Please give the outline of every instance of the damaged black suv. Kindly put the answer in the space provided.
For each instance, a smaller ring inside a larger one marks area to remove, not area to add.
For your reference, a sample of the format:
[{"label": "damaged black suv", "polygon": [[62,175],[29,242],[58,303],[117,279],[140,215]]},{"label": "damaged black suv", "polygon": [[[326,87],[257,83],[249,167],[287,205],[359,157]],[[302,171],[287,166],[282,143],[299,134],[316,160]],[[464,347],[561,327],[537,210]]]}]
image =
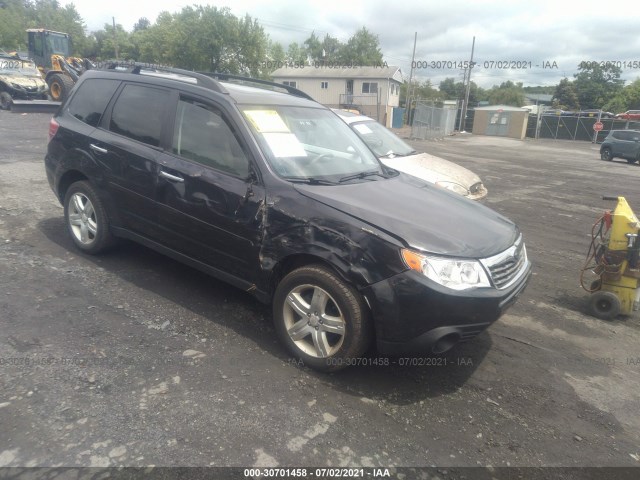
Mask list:
[{"label": "damaged black suv", "polygon": [[48,152],[45,159],[48,181],[62,205],[70,236],[81,251],[94,254],[112,246],[116,237],[131,239],[246,290],[264,302],[272,302],[276,332],[289,351],[308,366],[323,371],[337,370],[351,363],[374,343],[384,354],[439,354],[483,331],[511,305],[527,284],[531,268],[520,231],[512,222],[488,208],[413,177],[386,168],[348,126],[331,111],[292,87],[217,74],[199,74],[175,69],[149,70],[137,65],[125,70],[116,68],[86,72],[50,124]]}]

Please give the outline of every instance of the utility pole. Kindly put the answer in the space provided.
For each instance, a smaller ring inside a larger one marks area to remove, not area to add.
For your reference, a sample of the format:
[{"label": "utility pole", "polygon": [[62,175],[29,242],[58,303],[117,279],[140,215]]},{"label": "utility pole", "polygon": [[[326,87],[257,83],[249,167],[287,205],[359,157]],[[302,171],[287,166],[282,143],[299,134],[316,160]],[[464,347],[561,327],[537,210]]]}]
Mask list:
[{"label": "utility pole", "polygon": [[466,115],[468,106],[469,97],[470,93],[471,73],[473,66],[473,59],[475,43],[475,35],[473,38],[471,54],[469,66],[469,72],[467,76],[467,83],[464,103],[463,106],[462,116],[463,128],[465,128],[466,119]]},{"label": "utility pole", "polygon": [[[463,131],[464,123],[463,115],[464,99],[464,94],[461,99],[459,98],[456,99],[457,103],[457,108],[459,105],[460,111],[460,116],[458,124],[458,131],[461,132]],[[463,89],[466,93],[467,75],[468,68],[464,68],[463,77]]]},{"label": "utility pole", "polygon": [[407,90],[407,94],[406,105],[405,105],[407,113],[407,123],[408,123],[410,107],[411,103],[410,102],[411,97],[412,81],[413,73],[415,62],[415,55],[417,39],[417,32],[415,32],[412,59],[410,72],[409,83]]},{"label": "utility pole", "polygon": [[116,60],[119,60],[119,56],[117,40],[116,29],[115,17],[112,17],[113,28],[114,42],[115,54]]}]

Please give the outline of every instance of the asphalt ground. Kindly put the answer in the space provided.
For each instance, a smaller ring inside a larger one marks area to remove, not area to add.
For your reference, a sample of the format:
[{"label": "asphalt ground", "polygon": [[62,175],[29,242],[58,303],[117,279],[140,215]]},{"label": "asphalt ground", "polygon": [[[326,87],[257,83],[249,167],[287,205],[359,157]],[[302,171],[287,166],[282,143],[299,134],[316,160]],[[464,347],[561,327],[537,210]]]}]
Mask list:
[{"label": "asphalt ground", "polygon": [[485,203],[519,223],[535,270],[529,286],[516,304],[489,330],[438,360],[424,359],[416,366],[394,364],[358,366],[333,374],[319,374],[296,364],[277,343],[269,309],[247,294],[138,245],[126,243],[111,253],[93,257],[77,252],[65,230],[62,209],[48,186],[43,165],[49,117],[45,114],[14,114],[0,111],[0,466],[288,466],[441,467],[640,466],[640,320],[634,316],[606,322],[587,315],[588,294],[579,287],[578,277],[588,247],[591,224],[612,203],[602,201],[601,195],[622,195],[640,211],[640,167],[622,161],[602,162],[595,144],[565,141],[522,141],[459,134],[439,142],[412,142],[414,146],[472,169],[482,177],[490,191]]}]

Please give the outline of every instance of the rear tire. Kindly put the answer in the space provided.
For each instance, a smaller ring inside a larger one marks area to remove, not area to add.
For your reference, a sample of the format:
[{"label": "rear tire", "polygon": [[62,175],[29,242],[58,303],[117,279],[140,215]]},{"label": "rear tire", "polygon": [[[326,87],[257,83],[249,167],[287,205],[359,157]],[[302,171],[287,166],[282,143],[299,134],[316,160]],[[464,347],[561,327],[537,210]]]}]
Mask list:
[{"label": "rear tire", "polygon": [[48,82],[50,95],[53,101],[64,102],[68,97],[70,92],[74,85],[74,83],[72,79],[66,75],[62,74],[54,74],[49,78]]},{"label": "rear tire", "polygon": [[346,283],[325,266],[311,265],[296,269],[287,275],[277,286],[273,303],[273,314],[275,327],[281,341],[293,356],[312,369],[324,372],[336,371],[353,364],[369,347],[372,337],[372,332],[367,307],[361,295],[350,285]]},{"label": "rear tire", "polygon": [[114,245],[115,240],[110,231],[110,223],[108,214],[103,203],[91,185],[88,181],[79,181],[72,184],[66,192],[64,200],[64,214],[68,231],[76,247],[88,254],[97,254],[106,250]]},{"label": "rear tire", "polygon": [[610,161],[613,159],[612,152],[610,148],[603,148],[601,152],[601,160],[606,161]]}]

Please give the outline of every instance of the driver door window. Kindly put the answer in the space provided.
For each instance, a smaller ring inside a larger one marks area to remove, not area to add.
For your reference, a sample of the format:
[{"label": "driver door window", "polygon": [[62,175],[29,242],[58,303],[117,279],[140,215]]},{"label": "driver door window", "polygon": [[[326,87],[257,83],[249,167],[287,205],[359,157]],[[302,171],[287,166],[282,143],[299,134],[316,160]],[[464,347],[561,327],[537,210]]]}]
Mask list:
[{"label": "driver door window", "polygon": [[248,178],[249,161],[231,129],[220,113],[213,108],[194,100],[181,99],[178,105],[172,145],[173,153],[187,159],[241,178]]}]

